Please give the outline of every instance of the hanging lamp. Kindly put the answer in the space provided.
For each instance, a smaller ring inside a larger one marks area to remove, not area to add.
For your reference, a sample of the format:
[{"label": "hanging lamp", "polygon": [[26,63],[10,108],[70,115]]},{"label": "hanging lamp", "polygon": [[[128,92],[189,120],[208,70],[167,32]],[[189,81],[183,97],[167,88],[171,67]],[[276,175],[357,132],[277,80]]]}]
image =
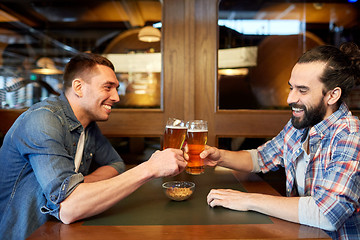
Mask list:
[{"label": "hanging lamp", "polygon": [[36,64],[38,68],[32,69],[31,72],[36,74],[47,75],[51,75],[62,74],[63,72],[55,67],[55,64],[53,60],[47,57],[43,57],[38,60],[37,60]]},{"label": "hanging lamp", "polygon": [[161,37],[161,33],[160,30],[151,26],[145,26],[140,30],[138,34],[138,38],[140,41],[147,42],[156,42],[160,41]]}]

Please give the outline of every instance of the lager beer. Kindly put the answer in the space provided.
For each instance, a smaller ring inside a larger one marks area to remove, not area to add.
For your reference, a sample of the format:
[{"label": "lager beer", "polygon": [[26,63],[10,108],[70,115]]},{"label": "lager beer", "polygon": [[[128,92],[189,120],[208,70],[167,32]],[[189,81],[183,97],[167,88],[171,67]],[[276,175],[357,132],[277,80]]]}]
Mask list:
[{"label": "lager beer", "polygon": [[183,145],[186,135],[187,129],[186,127],[176,126],[166,126],[164,137],[163,149],[170,148],[172,148],[181,149]]},{"label": "lager beer", "polygon": [[169,118],[166,124],[165,133],[164,132],[163,150],[167,148],[172,148],[181,149],[183,146],[186,136],[187,128],[184,121],[179,119],[173,118]]},{"label": "lager beer", "polygon": [[204,173],[204,164],[203,159],[200,158],[200,154],[205,148],[207,141],[208,133],[207,126],[207,122],[202,120],[195,120],[193,121],[189,121],[187,125],[188,126],[187,137],[186,139],[187,143],[189,159],[186,168],[186,172],[193,175],[198,175]]}]

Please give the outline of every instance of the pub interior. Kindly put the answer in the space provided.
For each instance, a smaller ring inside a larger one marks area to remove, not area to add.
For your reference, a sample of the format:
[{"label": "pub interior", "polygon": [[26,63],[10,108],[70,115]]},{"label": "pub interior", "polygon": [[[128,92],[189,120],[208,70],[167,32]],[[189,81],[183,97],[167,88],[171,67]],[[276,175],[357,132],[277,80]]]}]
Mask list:
[{"label": "pub interior", "polygon": [[[146,160],[155,150],[160,149],[166,120],[170,117],[185,119],[204,119],[208,121],[208,144],[234,150],[254,148],[275,136],[289,119],[290,113],[286,100],[289,91],[288,82],[292,66],[303,52],[316,46],[327,44],[338,46],[343,42],[350,41],[360,45],[360,10],[358,1],[322,0],[315,1],[295,0],[144,0],[24,0],[1,0],[0,8],[0,142],[16,118],[31,105],[53,95],[58,95],[62,88],[62,73],[68,60],[78,52],[92,52],[106,56],[113,62],[120,85],[119,90],[120,102],[115,106],[108,121],[99,123],[100,128],[123,158],[126,164],[137,164]],[[281,195],[285,192],[283,171],[263,176]],[[354,115],[360,116],[360,87],[354,89],[347,102]],[[142,34],[150,34],[147,39],[139,39]]]}]

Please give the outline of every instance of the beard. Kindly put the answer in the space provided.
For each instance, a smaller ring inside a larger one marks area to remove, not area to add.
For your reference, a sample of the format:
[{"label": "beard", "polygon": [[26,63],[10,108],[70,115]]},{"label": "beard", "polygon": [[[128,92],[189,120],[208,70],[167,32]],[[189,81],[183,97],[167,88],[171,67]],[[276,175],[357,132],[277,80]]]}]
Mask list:
[{"label": "beard", "polygon": [[292,114],[292,118],[291,118],[293,126],[298,129],[301,129],[314,126],[315,125],[323,120],[326,114],[326,107],[323,101],[324,97],[323,96],[321,100],[320,100],[319,104],[313,107],[307,108],[304,105],[290,104],[289,103],[290,107],[291,107],[303,109],[304,111],[303,119],[302,119],[298,117],[294,117]]}]

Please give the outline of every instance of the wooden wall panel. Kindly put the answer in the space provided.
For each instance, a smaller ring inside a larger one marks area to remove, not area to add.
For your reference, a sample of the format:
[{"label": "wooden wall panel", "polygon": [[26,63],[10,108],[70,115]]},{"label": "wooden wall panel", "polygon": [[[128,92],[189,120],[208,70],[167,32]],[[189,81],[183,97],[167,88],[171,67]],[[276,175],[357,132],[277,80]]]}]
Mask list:
[{"label": "wooden wall panel", "polygon": [[187,35],[185,20],[184,22],[185,12],[185,1],[164,0],[163,5],[163,14],[162,29],[163,39],[162,37],[163,45],[162,51],[163,61],[163,81],[164,109],[165,113],[164,116],[165,120],[170,117],[184,118],[184,105],[186,102],[185,92],[189,86],[189,80],[186,76],[187,71],[188,71],[185,59],[187,56],[185,43],[186,33]]},{"label": "wooden wall panel", "polygon": [[217,56],[217,9],[218,7],[217,0],[198,0],[196,3],[196,23],[195,27],[196,31],[195,48],[195,56],[196,60],[195,65],[195,87],[196,91],[195,96],[195,118],[200,119],[204,119],[208,121],[208,126],[209,130],[208,141],[208,145],[216,145],[215,138],[216,140],[216,134],[214,126],[214,115],[216,107],[216,95],[215,88],[216,84]]},{"label": "wooden wall panel", "polygon": [[163,112],[159,110],[123,110],[115,109],[111,114],[108,121],[102,122],[98,122],[99,127],[100,127],[102,132],[105,136],[112,137],[158,137],[162,135],[164,131]]},{"label": "wooden wall panel", "polygon": [[[108,121],[99,123],[100,127],[105,135],[113,137],[120,136],[138,137],[153,136],[162,136],[167,117],[178,117],[186,120],[195,119],[206,119],[209,123],[209,145],[217,145],[217,137],[270,137],[276,135],[290,118],[290,111],[266,110],[216,110],[217,82],[217,43],[218,39],[217,26],[217,16],[218,0],[163,0],[162,35],[162,79],[163,83],[162,92],[163,96],[161,109],[156,110],[144,109],[114,109]],[[24,110],[0,110],[0,132],[5,133],[16,119]],[[353,111],[354,115],[360,116],[360,111]]]},{"label": "wooden wall panel", "polygon": [[267,137],[271,137],[277,135],[289,120],[291,116],[290,111],[279,111],[274,110],[270,111],[264,110],[226,110],[217,112],[215,116],[215,130],[217,137],[256,137],[260,138]]},{"label": "wooden wall panel", "polygon": [[197,1],[189,0],[185,0],[185,14],[184,18],[186,31],[186,35],[184,37],[185,49],[185,54],[184,59],[186,66],[185,76],[184,83],[185,88],[184,91],[184,120],[190,120],[195,119],[195,86],[196,79],[195,76],[195,70],[196,60],[195,56],[196,46],[196,32],[195,23],[196,19],[195,18],[196,14],[195,3]]}]

